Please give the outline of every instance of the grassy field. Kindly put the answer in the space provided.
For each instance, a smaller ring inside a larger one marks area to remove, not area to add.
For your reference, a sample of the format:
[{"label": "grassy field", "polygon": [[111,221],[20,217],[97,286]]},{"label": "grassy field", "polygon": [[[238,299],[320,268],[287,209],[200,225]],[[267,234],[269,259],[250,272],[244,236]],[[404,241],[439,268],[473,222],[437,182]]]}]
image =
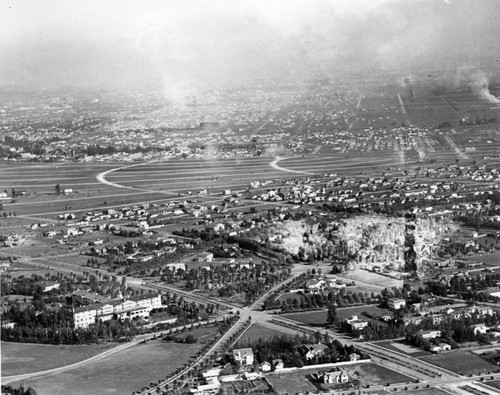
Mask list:
[{"label": "grassy field", "polygon": [[[149,386],[151,382],[157,382],[189,361],[202,347],[204,342],[212,338],[219,327],[213,327],[197,329],[190,332],[199,339],[197,343],[191,344],[165,342],[157,340],[139,344],[89,364],[76,369],[40,378],[30,379],[23,381],[25,387],[29,386],[34,387],[39,395],[70,394],[74,395],[105,394],[111,393],[122,394],[128,394],[140,389],[145,386]],[[16,385],[20,383],[12,383]]]},{"label": "grassy field", "polygon": [[105,351],[117,345],[108,343],[100,345],[75,345],[71,346],[63,345],[44,345],[23,343],[1,342],[1,357],[2,376],[9,376],[46,370],[72,364],[89,358]]},{"label": "grassy field", "polygon": [[459,350],[441,354],[435,354],[419,358],[425,361],[447,369],[456,373],[467,375],[472,375],[481,373],[496,372],[500,371],[499,367],[492,364],[468,351],[463,351]]},{"label": "grassy field", "polygon": [[[349,318],[354,315],[356,315],[361,318],[369,319],[371,318],[362,313],[366,312],[373,317],[385,315],[393,315],[389,310],[380,308],[374,305],[366,305],[362,306],[339,308],[337,310],[337,314],[340,320],[343,320]],[[319,310],[317,311],[285,314],[282,316],[306,324],[318,326],[326,324],[327,320],[327,310]]]},{"label": "grassy field", "polygon": [[410,377],[374,363],[367,363],[363,364],[350,365],[343,367],[350,375],[358,380],[361,386],[370,385],[382,385],[408,382],[412,382],[415,380]]},{"label": "grassy field", "polygon": [[276,336],[280,336],[285,333],[257,324],[252,324],[249,328],[238,341],[235,346],[236,347],[254,342],[261,338],[264,340],[269,340]]},{"label": "grassy field", "polygon": [[423,389],[413,389],[405,390],[404,393],[406,395],[449,395],[449,393],[436,388],[427,388]]},{"label": "grassy field", "polygon": [[140,344],[86,366],[46,377],[24,380],[25,387],[29,386],[34,387],[39,395],[68,394],[80,395],[113,393],[122,394],[127,394],[165,378],[169,373],[182,366],[202,347],[199,343],[189,344],[167,343],[159,341],[153,341],[146,344]]},{"label": "grassy field", "polygon": [[[386,315],[393,315],[390,310],[381,308],[375,305],[364,305],[366,306],[361,306],[341,308],[337,308],[337,315],[341,321],[342,320],[349,318],[354,315],[356,315],[361,318],[365,318],[369,319],[369,316],[376,317]],[[365,311],[368,315],[363,314]]]},{"label": "grassy field", "polygon": [[317,387],[310,382],[305,376],[315,371],[300,371],[286,374],[272,375],[267,375],[267,380],[278,393],[278,394],[282,394],[289,393],[287,394],[305,393],[308,391],[313,393],[317,393]]},{"label": "grassy field", "polygon": [[499,265],[500,263],[500,253],[491,253],[493,254],[488,254],[476,256],[468,256],[463,258],[463,260],[471,262],[483,262],[486,266]]},{"label": "grassy field", "polygon": [[302,323],[313,325],[317,326],[326,324],[327,318],[327,310],[317,310],[319,311],[305,312],[299,313],[283,314],[283,317]]},{"label": "grassy field", "polygon": [[[359,281],[375,285],[379,287],[401,287],[404,281],[395,279],[379,274],[362,269],[358,269],[344,274],[341,276],[350,280]],[[364,288],[365,284],[362,285]],[[380,292],[380,289],[377,290]]]},{"label": "grassy field", "polygon": [[389,341],[379,342],[378,341],[377,345],[391,350],[404,353],[412,356],[413,357],[421,357],[431,355],[431,353],[418,348],[410,344],[403,340],[401,341]]}]

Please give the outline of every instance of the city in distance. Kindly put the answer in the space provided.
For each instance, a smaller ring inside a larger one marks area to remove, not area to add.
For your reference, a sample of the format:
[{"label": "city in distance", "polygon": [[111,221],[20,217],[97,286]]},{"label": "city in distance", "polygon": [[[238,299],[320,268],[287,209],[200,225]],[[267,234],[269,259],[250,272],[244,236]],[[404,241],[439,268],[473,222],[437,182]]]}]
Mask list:
[{"label": "city in distance", "polygon": [[268,1],[118,2],[25,1],[1,5],[0,72],[0,200],[1,372],[2,394],[369,394],[404,393],[412,395],[500,393],[500,29],[496,19],[500,6],[493,0]]}]

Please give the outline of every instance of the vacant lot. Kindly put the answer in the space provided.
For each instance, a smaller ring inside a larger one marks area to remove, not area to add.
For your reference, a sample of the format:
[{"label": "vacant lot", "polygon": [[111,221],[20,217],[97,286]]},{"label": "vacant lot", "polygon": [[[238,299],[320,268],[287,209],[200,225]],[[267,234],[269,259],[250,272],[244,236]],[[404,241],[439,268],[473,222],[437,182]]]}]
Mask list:
[{"label": "vacant lot", "polygon": [[2,376],[9,376],[46,370],[72,364],[91,357],[103,352],[115,346],[116,344],[109,343],[98,345],[46,345],[23,343],[1,342],[1,357]]},{"label": "vacant lot", "polygon": [[366,306],[361,306],[341,308],[337,308],[337,315],[340,320],[347,319],[355,315],[361,318],[374,318],[386,315],[392,316],[393,315],[390,310],[381,308],[375,305],[364,305]]},{"label": "vacant lot", "polygon": [[490,363],[468,351],[453,351],[448,353],[429,355],[431,356],[421,357],[420,359],[460,374],[467,375],[500,371],[500,368]]},{"label": "vacant lot", "polygon": [[[219,326],[213,326],[206,328],[195,329],[180,336],[184,336],[190,333],[198,338],[198,342],[193,344],[175,343],[156,340],[138,344],[119,352],[75,369],[52,375],[23,381],[25,387],[29,386],[34,387],[39,395],[66,394],[79,395],[112,393],[121,394],[127,394],[140,389],[145,386],[149,386],[151,382],[157,382],[184,365],[195,356],[198,351],[203,347],[203,343],[214,337]],[[12,383],[16,385],[20,383]]]},{"label": "vacant lot", "polygon": [[394,279],[389,277],[362,269],[358,269],[344,274],[343,273],[341,277],[358,282],[361,282],[360,286],[369,289],[376,289],[379,291],[385,287],[402,287],[403,283],[403,280]]},{"label": "vacant lot", "polygon": [[500,253],[493,253],[491,254],[480,255],[476,256],[464,257],[463,260],[471,262],[483,262],[486,266],[497,265],[500,263]]},{"label": "vacant lot", "polygon": [[203,346],[199,343],[191,344],[168,343],[158,340],[143,344],[139,344],[114,355],[109,356],[100,360],[73,370],[45,377],[24,380],[24,386],[34,387],[39,395],[66,394],[72,394],[79,395],[113,393],[120,394],[127,394],[165,378],[168,374],[183,366]]},{"label": "vacant lot", "polygon": [[[337,315],[340,320],[343,320],[349,318],[354,315],[357,315],[358,317],[370,320],[370,319],[385,315],[393,315],[389,310],[380,308],[374,305],[365,305],[363,306],[349,307],[337,309]],[[318,310],[318,311],[284,314],[283,317],[307,324],[317,326],[327,324],[327,310]]]},{"label": "vacant lot", "polygon": [[431,353],[423,350],[414,346],[403,340],[401,341],[390,341],[378,342],[377,345],[391,350],[404,353],[412,356],[413,357],[418,357],[431,355]]},{"label": "vacant lot", "polygon": [[285,334],[276,330],[257,324],[252,324],[249,328],[238,341],[235,346],[238,347],[242,345],[246,345],[256,341],[261,337],[264,341],[269,340],[276,336],[281,336]]},{"label": "vacant lot", "polygon": [[326,324],[327,320],[327,310],[317,310],[319,311],[306,312],[298,313],[284,314],[281,316],[298,322],[317,326]]},{"label": "vacant lot", "polygon": [[421,389],[405,390],[404,393],[406,395],[447,395],[450,393],[442,391],[436,388],[424,388],[426,389]]},{"label": "vacant lot", "polygon": [[267,378],[268,381],[272,386],[278,394],[295,394],[297,393],[304,394],[308,391],[314,393],[318,392],[316,386],[311,383],[306,377],[309,374],[313,373],[315,371],[302,371],[285,374],[275,375],[268,375]]},{"label": "vacant lot", "polygon": [[382,385],[409,382],[413,382],[415,379],[374,363],[365,363],[363,364],[359,364],[344,366],[343,368],[353,377],[358,380],[361,386],[370,385]]}]

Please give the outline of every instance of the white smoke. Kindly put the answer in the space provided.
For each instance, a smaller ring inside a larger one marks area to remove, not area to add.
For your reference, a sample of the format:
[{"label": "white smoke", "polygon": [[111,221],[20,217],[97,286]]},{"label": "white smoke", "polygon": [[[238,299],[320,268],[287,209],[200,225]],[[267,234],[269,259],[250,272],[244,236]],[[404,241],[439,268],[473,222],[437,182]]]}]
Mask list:
[{"label": "white smoke", "polygon": [[500,104],[500,99],[492,94],[489,89],[489,80],[487,76],[483,71],[479,70],[467,70],[459,71],[459,80],[461,84],[464,84],[470,87],[473,93],[481,99],[486,101],[490,103]]}]

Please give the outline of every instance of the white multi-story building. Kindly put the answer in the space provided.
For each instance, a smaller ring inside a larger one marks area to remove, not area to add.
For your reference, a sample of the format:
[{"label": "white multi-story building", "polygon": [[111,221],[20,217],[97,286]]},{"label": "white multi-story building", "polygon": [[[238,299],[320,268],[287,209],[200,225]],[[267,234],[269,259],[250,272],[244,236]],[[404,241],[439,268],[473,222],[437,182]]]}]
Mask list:
[{"label": "white multi-story building", "polygon": [[124,319],[128,318],[130,319],[140,317],[148,317],[150,313],[153,309],[162,307],[160,294],[154,293],[149,293],[142,295],[138,295],[122,300],[116,300],[111,302],[95,304],[74,309],[73,315],[75,328],[85,328],[99,321],[105,321],[114,318]]}]

